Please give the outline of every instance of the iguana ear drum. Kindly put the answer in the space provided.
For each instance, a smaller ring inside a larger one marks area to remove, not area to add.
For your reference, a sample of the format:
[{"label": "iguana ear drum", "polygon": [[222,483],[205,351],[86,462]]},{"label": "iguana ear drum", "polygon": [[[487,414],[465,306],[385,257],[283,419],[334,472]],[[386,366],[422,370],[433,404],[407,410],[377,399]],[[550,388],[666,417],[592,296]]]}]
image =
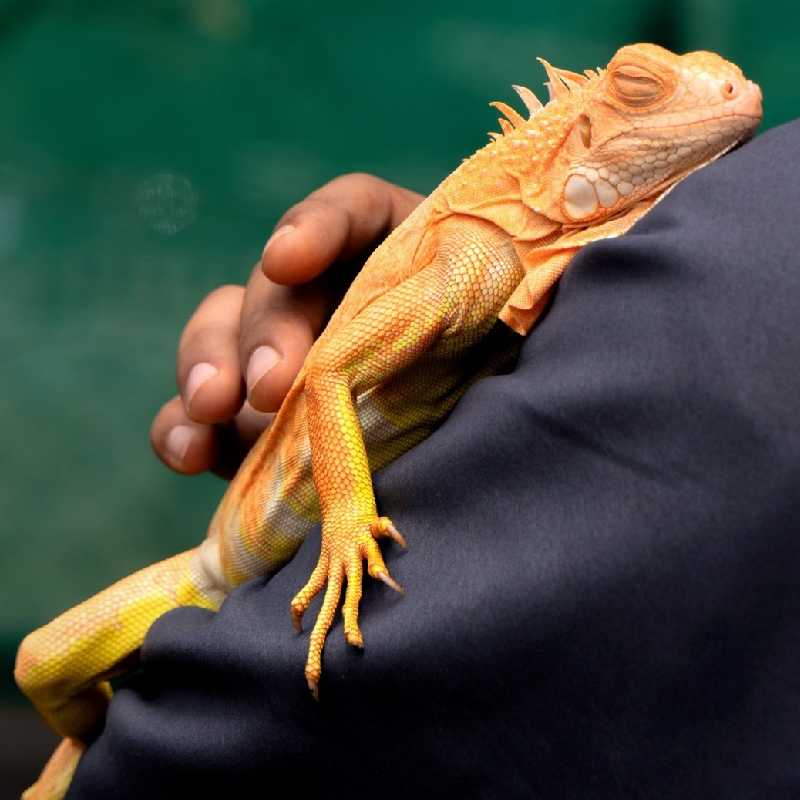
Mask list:
[{"label": "iguana ear drum", "polygon": [[578,119],[577,126],[583,143],[586,148],[591,147],[591,122],[589,118],[586,114],[581,114]]}]

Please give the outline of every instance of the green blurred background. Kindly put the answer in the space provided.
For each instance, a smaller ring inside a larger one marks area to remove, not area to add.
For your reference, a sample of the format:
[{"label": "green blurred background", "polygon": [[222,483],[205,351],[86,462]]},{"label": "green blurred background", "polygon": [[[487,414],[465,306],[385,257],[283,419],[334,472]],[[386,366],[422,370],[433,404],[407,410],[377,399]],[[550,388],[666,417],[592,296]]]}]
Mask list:
[{"label": "green blurred background", "polygon": [[[151,454],[147,433],[153,413],[174,391],[174,351],[181,327],[204,294],[223,282],[243,282],[279,214],[318,185],[344,171],[367,170],[424,192],[486,140],[485,132],[497,127],[489,99],[512,100],[511,82],[539,88],[544,77],[533,56],[573,69],[605,64],[620,44],[647,39],[677,50],[714,49],[736,62],[765,90],[766,128],[796,116],[798,5],[773,2],[603,0],[590,4],[507,2],[497,6],[477,0],[441,3],[410,1],[401,6],[362,1],[150,0],[0,0],[0,350],[2,385],[0,396],[0,675],[0,741],[16,743],[0,757],[0,784],[12,785],[45,745],[10,681],[14,651],[22,634],[124,574],[198,542],[224,485],[214,477],[183,478],[170,473]],[[36,743],[23,748],[23,729]]]}]

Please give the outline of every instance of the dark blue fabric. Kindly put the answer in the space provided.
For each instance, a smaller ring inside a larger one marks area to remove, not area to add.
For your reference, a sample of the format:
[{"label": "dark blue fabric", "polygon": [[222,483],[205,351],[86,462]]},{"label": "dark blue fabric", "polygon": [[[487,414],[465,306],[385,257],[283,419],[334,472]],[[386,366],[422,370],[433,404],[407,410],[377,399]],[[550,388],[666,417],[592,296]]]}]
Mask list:
[{"label": "dark blue fabric", "polygon": [[255,780],[259,797],[293,788],[295,797],[660,798],[800,798],[800,421],[800,232],[800,125],[773,130],[684,182],[624,238],[591,245],[570,266],[548,314],[526,342],[516,370],[475,385],[435,435],[376,476],[380,510],[393,518],[410,542],[408,553],[387,547],[389,569],[408,591],[404,598],[368,581],[362,605],[365,653],[346,648],[339,621],[329,638],[319,705],[309,698],[302,672],[308,639],[292,631],[287,604],[317,562],[318,535],[269,583],[256,581],[234,592],[217,616],[187,607],[157,621],[145,644],[141,674],[115,696],[106,727],[81,764],[69,798],[235,797]]}]

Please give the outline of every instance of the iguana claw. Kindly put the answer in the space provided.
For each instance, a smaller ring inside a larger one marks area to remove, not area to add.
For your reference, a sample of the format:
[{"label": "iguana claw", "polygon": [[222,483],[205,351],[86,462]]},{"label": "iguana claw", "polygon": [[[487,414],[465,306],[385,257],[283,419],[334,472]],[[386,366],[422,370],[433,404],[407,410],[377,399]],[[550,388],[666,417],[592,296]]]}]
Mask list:
[{"label": "iguana claw", "polygon": [[374,577],[380,580],[397,592],[403,595],[405,592],[402,586],[395,581],[388,573],[384,572],[379,572]]}]

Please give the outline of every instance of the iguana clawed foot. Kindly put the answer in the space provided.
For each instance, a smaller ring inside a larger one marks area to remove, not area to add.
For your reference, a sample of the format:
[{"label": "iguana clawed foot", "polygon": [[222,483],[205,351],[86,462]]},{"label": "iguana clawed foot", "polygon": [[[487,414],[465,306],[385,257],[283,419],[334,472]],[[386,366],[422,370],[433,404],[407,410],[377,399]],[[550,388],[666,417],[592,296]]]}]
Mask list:
[{"label": "iguana clawed foot", "polygon": [[64,738],[50,758],[35,784],[25,791],[22,796],[22,800],[63,800],[67,792],[79,760],[85,750],[85,745],[75,738]]},{"label": "iguana clawed foot", "polygon": [[363,647],[363,638],[358,622],[358,608],[362,592],[363,559],[367,559],[367,570],[370,576],[380,580],[401,594],[404,589],[389,575],[376,540],[380,538],[390,538],[405,549],[406,541],[387,517],[380,517],[371,522],[344,520],[336,520],[323,524],[322,547],[320,558],[309,580],[291,602],[292,621],[298,632],[302,631],[302,617],[314,597],[327,585],[320,611],[311,633],[305,674],[309,688],[317,700],[319,695],[318,686],[321,673],[321,657],[325,639],[333,621],[345,578],[347,583],[343,608],[345,638],[348,643],[359,648]]}]

